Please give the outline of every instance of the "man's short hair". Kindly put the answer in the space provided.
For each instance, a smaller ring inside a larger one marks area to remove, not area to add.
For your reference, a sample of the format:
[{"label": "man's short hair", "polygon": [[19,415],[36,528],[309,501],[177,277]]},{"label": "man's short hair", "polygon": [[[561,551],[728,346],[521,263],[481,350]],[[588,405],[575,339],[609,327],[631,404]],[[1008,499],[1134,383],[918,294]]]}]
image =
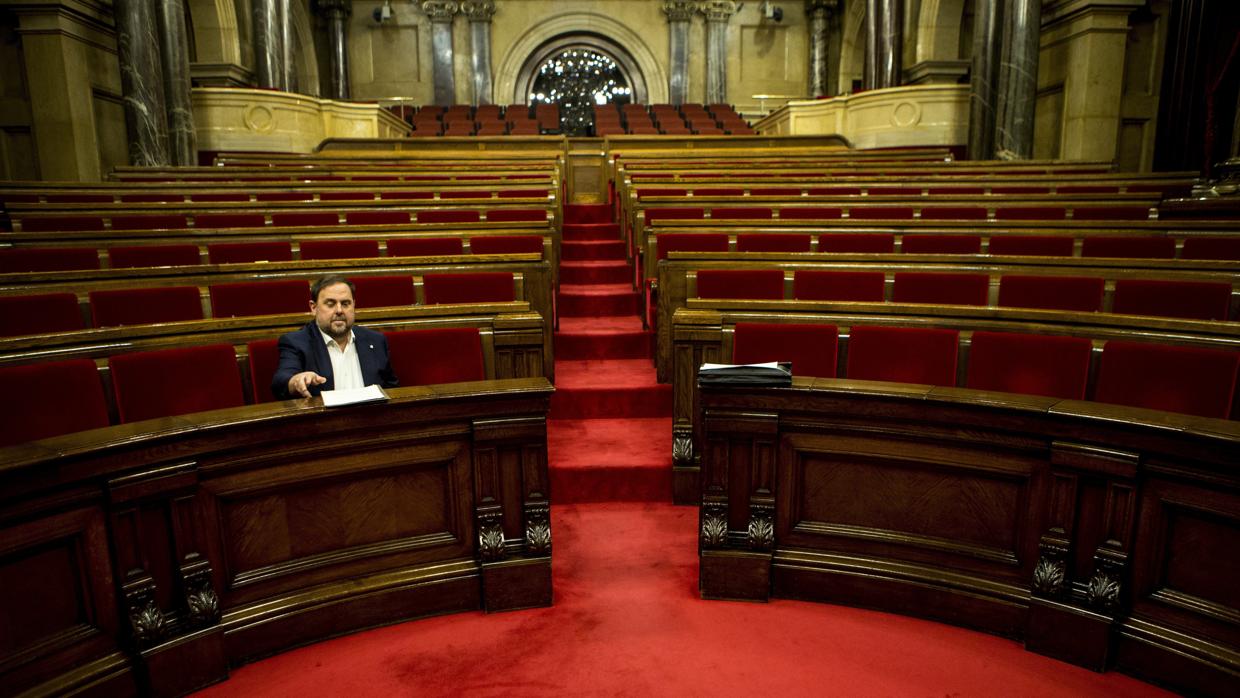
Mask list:
[{"label": "man's short hair", "polygon": [[349,279],[342,275],[336,274],[329,274],[318,279],[312,285],[310,291],[310,300],[316,303],[319,295],[322,289],[338,284],[344,284],[348,286],[351,294],[355,294],[355,286]]}]

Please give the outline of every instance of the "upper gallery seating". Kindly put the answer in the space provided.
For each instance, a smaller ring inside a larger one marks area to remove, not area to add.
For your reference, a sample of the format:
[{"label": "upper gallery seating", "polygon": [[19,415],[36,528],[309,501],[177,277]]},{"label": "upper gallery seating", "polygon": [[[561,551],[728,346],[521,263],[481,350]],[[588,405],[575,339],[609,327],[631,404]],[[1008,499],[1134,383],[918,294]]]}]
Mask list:
[{"label": "upper gallery seating", "polygon": [[631,135],[751,135],[756,133],[735,111],[730,105],[712,105],[706,108],[699,104],[656,104],[652,105],[630,104],[619,105],[611,103],[594,106],[594,136]]},{"label": "upper gallery seating", "polygon": [[410,125],[410,136],[468,136],[539,135],[560,133],[559,110],[555,105],[539,105],[533,108],[529,105],[512,104],[505,107],[498,105],[455,105],[447,106],[429,105],[420,107],[401,105],[388,108]]}]

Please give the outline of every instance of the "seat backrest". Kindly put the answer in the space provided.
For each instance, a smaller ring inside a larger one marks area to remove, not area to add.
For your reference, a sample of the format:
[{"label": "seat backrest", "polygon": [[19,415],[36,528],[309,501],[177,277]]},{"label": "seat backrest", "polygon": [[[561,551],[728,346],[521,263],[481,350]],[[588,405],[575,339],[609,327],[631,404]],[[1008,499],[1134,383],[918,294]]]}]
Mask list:
[{"label": "seat backrest", "polygon": [[697,271],[697,297],[702,298],[777,300],[784,298],[784,273],[779,269],[729,270],[712,270]]},{"label": "seat backrest", "polygon": [[1229,317],[1232,289],[1230,284],[1223,282],[1203,282],[1168,280],[1121,279],[1116,281],[1111,311],[1117,313],[1206,320],[1225,320]]},{"label": "seat backrest", "polygon": [[354,299],[357,306],[365,308],[407,306],[416,304],[416,297],[412,277],[407,275],[398,275],[394,276],[360,276],[349,279],[354,285]]},{"label": "seat backrest", "polygon": [[392,368],[402,386],[485,380],[486,376],[480,331],[476,328],[438,328],[433,329],[386,332]]},{"label": "seat backrest", "polygon": [[728,235],[719,233],[665,233],[656,236],[656,243],[657,259],[666,259],[668,252],[681,251],[728,252]]},{"label": "seat backrest", "polygon": [[926,234],[922,235],[904,235],[902,242],[902,252],[912,254],[979,254],[981,247],[981,238],[977,235],[947,235]]},{"label": "seat backrest", "polygon": [[480,213],[476,210],[430,210],[417,212],[417,222],[422,223],[475,223],[480,221]]},{"label": "seat backrest", "polygon": [[809,252],[811,248],[812,236],[808,234],[759,233],[737,234],[737,251],[742,252]]},{"label": "seat backrest", "polygon": [[899,303],[917,303],[971,305],[987,305],[989,281],[987,274],[923,272],[898,272],[894,274],[893,301]]},{"label": "seat backrest", "polygon": [[109,419],[106,398],[95,363],[87,358],[67,361],[0,367],[0,383],[8,393],[4,419],[0,419],[0,447],[81,431],[109,426]]},{"label": "seat backrest", "polygon": [[418,256],[463,255],[463,239],[459,237],[431,237],[429,238],[404,238],[387,240],[388,257]]},{"label": "seat backrest", "polygon": [[818,252],[827,252],[867,254],[874,253],[890,253],[894,251],[895,234],[843,233],[819,234]]},{"label": "seat backrest", "polygon": [[119,420],[124,423],[243,405],[244,397],[234,348],[226,343],[202,346],[170,349],[113,356],[109,361]]},{"label": "seat backrest", "polygon": [[291,243],[279,241],[269,242],[212,243],[207,246],[210,263],[215,264],[292,261]]},{"label": "seat backrest", "polygon": [[1077,277],[1012,275],[1004,274],[1000,280],[998,305],[1004,307],[1036,308],[1086,312],[1096,312],[1101,310],[1105,285],[1105,279],[1090,277]]},{"label": "seat backrest", "polygon": [[484,236],[475,236],[470,238],[470,250],[472,254],[490,254],[543,253],[544,241],[541,235],[486,235]]},{"label": "seat backrest", "polygon": [[847,377],[851,379],[888,381],[946,386],[954,386],[956,381],[958,334],[956,330],[932,328],[911,328],[857,325],[852,327],[849,334],[847,364]]},{"label": "seat backrest", "polygon": [[995,235],[990,238],[989,253],[993,255],[1028,256],[1073,256],[1074,239],[1066,236],[1010,235]]},{"label": "seat backrest", "polygon": [[91,291],[89,295],[93,327],[108,327],[199,320],[204,319],[199,288],[191,286],[177,286]]},{"label": "seat backrest", "polygon": [[806,300],[866,302],[880,303],[884,301],[885,274],[880,271],[865,272],[800,270],[795,273],[793,281],[793,295],[796,300]]},{"label": "seat backrest", "polygon": [[1240,235],[1230,237],[1190,237],[1185,239],[1181,256],[1185,259],[1212,260],[1240,260]]},{"label": "seat backrest", "polygon": [[308,312],[309,285],[306,281],[290,279],[260,282],[243,282],[211,285],[209,289],[213,318],[238,317],[273,314]]},{"label": "seat backrest", "polygon": [[1139,237],[1097,236],[1091,235],[1084,238],[1082,242],[1082,257],[1128,258],[1162,258],[1169,259],[1175,256],[1175,240],[1167,237]]},{"label": "seat backrest", "polygon": [[355,239],[342,239],[338,240],[307,240],[300,243],[300,256],[302,260],[344,259],[357,258],[373,258],[379,256],[379,244],[377,240]]},{"label": "seat backrest", "polygon": [[1231,414],[1240,362],[1240,352],[1194,347],[1160,345],[1114,340],[1106,343],[1101,357],[1094,395],[1096,401],[1218,418],[1228,418]]},{"label": "seat backrest", "polygon": [[971,343],[967,383],[968,388],[1083,400],[1087,384],[1092,343],[1088,338],[975,331]]},{"label": "seat backrest", "polygon": [[471,273],[450,273],[426,274],[423,278],[424,299],[427,304],[509,302],[515,299],[513,276],[512,272],[475,272]]},{"label": "seat backrest", "polygon": [[0,296],[0,317],[12,319],[0,325],[0,336],[12,336],[31,335],[52,332],[67,332],[83,329],[83,318],[76,295],[67,293],[40,294],[28,296]]},{"label": "seat backrest", "polygon": [[278,339],[264,339],[247,343],[247,356],[251,393],[255,403],[275,401],[276,399],[271,392],[271,383],[279,362]]},{"label": "seat backrest", "polygon": [[0,248],[0,273],[47,271],[57,271],[99,269],[100,264],[98,254],[94,247],[71,247],[67,248],[51,247]]},{"label": "seat backrest", "polygon": [[108,249],[111,268],[124,268],[170,266],[184,266],[201,264],[200,254],[196,244],[176,245],[122,246]]},{"label": "seat backrest", "polygon": [[838,346],[838,330],[835,325],[811,324],[737,323],[734,333],[732,362],[739,364],[761,363],[775,361],[791,361],[793,374],[799,376],[832,377],[836,376],[836,362]]},{"label": "seat backrest", "polygon": [[647,223],[651,223],[661,220],[697,220],[705,218],[705,209],[698,207],[665,207],[667,208],[649,209],[646,210],[646,219]]}]

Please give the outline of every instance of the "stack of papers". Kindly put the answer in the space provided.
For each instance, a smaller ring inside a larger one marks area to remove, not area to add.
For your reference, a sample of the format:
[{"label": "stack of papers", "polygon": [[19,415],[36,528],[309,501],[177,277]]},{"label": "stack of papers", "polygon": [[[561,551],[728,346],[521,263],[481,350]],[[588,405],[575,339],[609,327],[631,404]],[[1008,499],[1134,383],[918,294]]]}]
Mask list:
[{"label": "stack of papers", "polygon": [[767,363],[739,365],[704,363],[698,371],[698,385],[738,385],[761,386],[790,386],[792,381],[792,368],[790,362],[771,362]]},{"label": "stack of papers", "polygon": [[323,391],[321,395],[325,407],[333,407],[372,402],[385,401],[389,399],[385,392],[377,384],[358,389]]}]

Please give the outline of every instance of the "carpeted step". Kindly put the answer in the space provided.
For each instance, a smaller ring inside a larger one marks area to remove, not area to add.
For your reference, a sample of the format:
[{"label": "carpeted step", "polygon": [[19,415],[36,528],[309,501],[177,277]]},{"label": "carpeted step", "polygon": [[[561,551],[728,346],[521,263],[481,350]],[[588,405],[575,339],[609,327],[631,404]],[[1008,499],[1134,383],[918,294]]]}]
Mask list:
[{"label": "carpeted step", "polygon": [[557,304],[557,314],[561,317],[577,317],[635,315],[639,312],[642,300],[629,284],[595,284],[589,285],[561,284]]},{"label": "carpeted step", "polygon": [[562,227],[562,240],[578,241],[591,240],[617,240],[621,238],[619,225],[614,223],[602,223],[574,224],[564,223]]},{"label": "carpeted step", "polygon": [[570,261],[625,260],[625,241],[617,240],[603,240],[575,241],[561,240],[561,260]]},{"label": "carpeted step", "polygon": [[558,504],[612,501],[637,501],[668,502],[671,496],[671,417],[633,419],[548,419],[547,430],[550,488],[554,502]]},{"label": "carpeted step", "polygon": [[633,276],[632,270],[628,263],[623,260],[602,260],[598,261],[570,261],[562,262],[560,266],[560,283],[565,284],[579,285],[584,284],[617,284],[630,283]]},{"label": "carpeted step", "polygon": [[670,384],[657,384],[653,365],[649,359],[629,359],[625,360],[556,360],[556,391],[552,397],[550,416],[554,418],[575,419],[637,417],[663,417],[671,415],[672,397]]},{"label": "carpeted step", "polygon": [[564,223],[605,223],[612,222],[612,204],[602,203],[604,204],[565,204],[564,209]]},{"label": "carpeted step", "polygon": [[561,317],[559,329],[554,336],[556,358],[562,360],[605,359],[650,359],[653,355],[653,333],[642,329],[640,317],[631,315],[603,317]]}]

